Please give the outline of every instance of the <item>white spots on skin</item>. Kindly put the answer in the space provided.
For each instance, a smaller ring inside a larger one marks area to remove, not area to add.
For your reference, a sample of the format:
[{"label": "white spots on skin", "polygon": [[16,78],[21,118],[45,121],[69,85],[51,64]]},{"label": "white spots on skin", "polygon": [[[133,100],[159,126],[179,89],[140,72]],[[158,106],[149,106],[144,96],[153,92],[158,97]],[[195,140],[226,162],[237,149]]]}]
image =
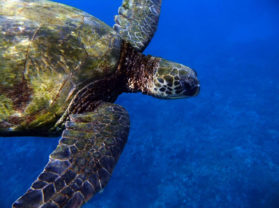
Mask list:
[{"label": "white spots on skin", "polygon": [[8,127],[8,131],[15,131],[15,128],[14,127],[10,127],[9,129]]},{"label": "white spots on skin", "polygon": [[22,32],[24,31],[24,27],[20,26],[19,25],[18,29],[21,33]]},{"label": "white spots on skin", "polygon": [[18,117],[22,117],[23,116],[22,112],[17,111],[11,116]]},{"label": "white spots on skin", "polygon": [[30,40],[28,39],[24,39],[22,40],[18,43],[22,46],[29,46],[30,42]]},{"label": "white spots on skin", "polygon": [[135,83],[130,80],[132,79],[129,79],[128,82],[128,86],[130,89],[134,89],[135,88],[134,84]]}]

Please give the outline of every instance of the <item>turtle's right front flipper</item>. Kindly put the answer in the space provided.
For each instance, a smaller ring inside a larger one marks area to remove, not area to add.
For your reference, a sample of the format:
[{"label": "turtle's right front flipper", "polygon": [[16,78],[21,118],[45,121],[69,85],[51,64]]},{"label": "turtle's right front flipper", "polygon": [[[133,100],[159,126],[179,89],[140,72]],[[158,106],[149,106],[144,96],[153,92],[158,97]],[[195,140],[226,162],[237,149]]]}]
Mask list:
[{"label": "turtle's right front flipper", "polygon": [[96,193],[102,189],[107,183],[127,140],[129,129],[129,117],[127,112],[121,107],[115,104],[107,103],[103,103],[92,112],[81,114],[70,115],[70,121],[66,123],[66,128],[63,132],[62,136],[56,149],[50,156],[49,161],[44,170],[39,176],[28,191],[13,204],[13,208],[56,208],[60,207],[77,208],[90,199]]}]

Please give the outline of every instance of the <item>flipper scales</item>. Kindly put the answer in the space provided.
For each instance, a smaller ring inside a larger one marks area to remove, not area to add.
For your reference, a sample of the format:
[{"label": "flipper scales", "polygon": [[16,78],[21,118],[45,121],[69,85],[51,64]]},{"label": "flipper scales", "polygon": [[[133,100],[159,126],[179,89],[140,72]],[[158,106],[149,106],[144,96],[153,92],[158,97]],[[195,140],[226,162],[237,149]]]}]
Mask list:
[{"label": "flipper scales", "polygon": [[118,32],[122,38],[129,42],[132,46],[142,52],[146,47],[152,38],[157,28],[158,23],[160,14],[161,0],[123,0],[122,6],[118,10],[119,15],[115,16],[115,21],[114,30]]},{"label": "flipper scales", "polygon": [[108,103],[103,103],[92,112],[70,115],[70,121],[65,123],[66,128],[63,132],[57,148],[53,151],[49,157],[49,161],[42,172],[26,193],[22,196],[13,204],[13,208],[61,208],[59,207],[75,208],[79,207],[91,198],[95,194],[104,188],[108,181],[127,140],[129,129],[129,116],[125,109],[116,104]]}]

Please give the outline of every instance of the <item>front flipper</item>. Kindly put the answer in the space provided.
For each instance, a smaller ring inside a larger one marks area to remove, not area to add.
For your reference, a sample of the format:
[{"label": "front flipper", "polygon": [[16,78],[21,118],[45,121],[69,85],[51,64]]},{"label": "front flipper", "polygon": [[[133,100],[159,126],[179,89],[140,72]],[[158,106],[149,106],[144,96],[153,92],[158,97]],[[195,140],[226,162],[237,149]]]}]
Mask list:
[{"label": "front flipper", "polygon": [[161,0],[123,0],[122,6],[118,10],[119,15],[115,16],[115,20],[116,24],[114,26],[114,30],[118,32],[122,38],[129,42],[132,46],[142,52],[146,47],[152,38],[157,28],[158,23],[159,19],[161,4]]},{"label": "front flipper", "polygon": [[13,204],[13,208],[59,208],[57,207],[77,208],[90,199],[96,193],[102,189],[107,183],[128,138],[129,126],[129,116],[125,109],[116,104],[106,103],[102,103],[92,112],[81,114],[75,114],[70,116],[70,121],[66,122],[66,129],[63,131],[62,136],[56,149],[50,156],[49,161],[44,170],[39,176],[28,191]]}]

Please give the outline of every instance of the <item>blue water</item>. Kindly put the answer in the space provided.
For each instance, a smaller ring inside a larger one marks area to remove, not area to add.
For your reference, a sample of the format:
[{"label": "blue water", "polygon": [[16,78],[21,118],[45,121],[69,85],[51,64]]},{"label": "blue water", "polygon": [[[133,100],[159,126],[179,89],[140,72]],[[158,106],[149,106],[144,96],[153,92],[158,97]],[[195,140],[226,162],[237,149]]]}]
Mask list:
[{"label": "blue water", "polygon": [[[201,92],[197,98],[170,101],[160,100],[139,94],[122,94],[116,102],[125,107],[131,115],[131,128],[129,140],[107,187],[87,204],[84,208],[154,208],[206,208],[279,208],[279,54],[279,4],[277,0],[186,0],[163,0],[160,23],[156,35],[144,53],[159,56],[191,66],[197,71],[201,82]],[[47,162],[49,154],[55,147],[59,138],[0,138],[0,208],[9,207],[14,200],[28,188]],[[113,17],[121,1],[117,0],[67,1],[59,1],[82,9],[101,19],[110,25],[113,25]]]}]

